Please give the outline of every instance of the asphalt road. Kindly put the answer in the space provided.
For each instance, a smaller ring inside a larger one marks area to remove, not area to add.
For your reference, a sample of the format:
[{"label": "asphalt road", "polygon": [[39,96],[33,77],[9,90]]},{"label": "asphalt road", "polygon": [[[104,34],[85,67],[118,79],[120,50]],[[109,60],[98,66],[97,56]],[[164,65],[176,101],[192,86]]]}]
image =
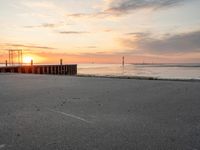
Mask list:
[{"label": "asphalt road", "polygon": [[200,82],[166,81],[158,81],[142,80],[78,77],[34,75],[19,75],[0,74],[0,150],[200,150]]}]

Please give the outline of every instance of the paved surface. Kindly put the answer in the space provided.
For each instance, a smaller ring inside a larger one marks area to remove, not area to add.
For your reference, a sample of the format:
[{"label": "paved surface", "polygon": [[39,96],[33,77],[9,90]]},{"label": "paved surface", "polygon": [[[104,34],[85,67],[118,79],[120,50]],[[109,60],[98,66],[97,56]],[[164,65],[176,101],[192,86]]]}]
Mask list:
[{"label": "paved surface", "polygon": [[12,75],[0,74],[0,150],[196,150],[200,149],[200,82],[153,81],[143,80],[118,79],[56,76],[34,75]]}]

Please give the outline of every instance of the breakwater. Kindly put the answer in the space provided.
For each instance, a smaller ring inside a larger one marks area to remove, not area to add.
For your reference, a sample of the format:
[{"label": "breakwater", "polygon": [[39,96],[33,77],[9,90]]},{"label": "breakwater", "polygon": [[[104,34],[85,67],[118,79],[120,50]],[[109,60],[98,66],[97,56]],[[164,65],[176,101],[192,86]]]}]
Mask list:
[{"label": "breakwater", "polygon": [[38,65],[22,66],[14,66],[0,67],[0,73],[18,73],[35,74],[46,74],[63,75],[77,75],[77,65],[75,64],[71,65]]}]

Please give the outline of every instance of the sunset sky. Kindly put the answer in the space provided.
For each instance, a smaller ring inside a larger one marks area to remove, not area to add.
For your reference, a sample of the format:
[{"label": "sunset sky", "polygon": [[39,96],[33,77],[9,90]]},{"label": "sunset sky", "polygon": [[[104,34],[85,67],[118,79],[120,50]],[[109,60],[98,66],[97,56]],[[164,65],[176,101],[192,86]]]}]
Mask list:
[{"label": "sunset sky", "polygon": [[57,63],[61,57],[65,63],[120,63],[123,55],[128,63],[139,63],[143,62],[150,63],[189,63],[200,62],[200,0],[0,0],[0,62],[4,62],[8,57],[7,49],[22,49],[24,52],[24,57],[29,57],[33,58],[34,62],[41,63]]}]

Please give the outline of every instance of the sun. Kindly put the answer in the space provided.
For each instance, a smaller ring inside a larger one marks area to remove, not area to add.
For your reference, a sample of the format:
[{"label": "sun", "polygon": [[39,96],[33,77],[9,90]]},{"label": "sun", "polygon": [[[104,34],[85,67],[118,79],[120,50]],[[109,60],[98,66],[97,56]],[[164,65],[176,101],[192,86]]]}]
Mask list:
[{"label": "sun", "polygon": [[23,63],[31,63],[31,59],[32,60],[34,59],[30,56],[27,56],[23,57]]}]

